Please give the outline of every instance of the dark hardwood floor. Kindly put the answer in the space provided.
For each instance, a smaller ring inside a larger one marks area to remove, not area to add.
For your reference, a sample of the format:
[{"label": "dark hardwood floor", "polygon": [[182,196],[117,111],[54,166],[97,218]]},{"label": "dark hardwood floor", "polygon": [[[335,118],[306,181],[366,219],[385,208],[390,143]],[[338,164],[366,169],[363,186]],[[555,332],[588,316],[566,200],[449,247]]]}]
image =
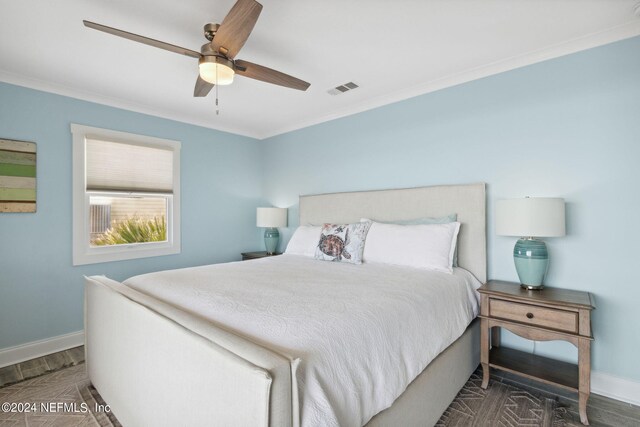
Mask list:
[{"label": "dark hardwood floor", "polygon": [[8,385],[39,376],[62,368],[76,365],[80,363],[84,362],[84,346],[78,347],[26,361],[18,364],[0,368],[0,387]]}]

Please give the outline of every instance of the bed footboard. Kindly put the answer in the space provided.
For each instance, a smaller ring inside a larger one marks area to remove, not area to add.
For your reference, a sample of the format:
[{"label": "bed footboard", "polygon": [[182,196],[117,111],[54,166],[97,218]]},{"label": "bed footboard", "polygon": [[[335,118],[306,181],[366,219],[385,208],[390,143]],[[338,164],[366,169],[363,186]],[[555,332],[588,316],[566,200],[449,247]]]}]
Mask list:
[{"label": "bed footboard", "polygon": [[298,426],[297,395],[294,378],[297,361],[260,346],[176,308],[153,299],[106,277],[92,277],[85,280],[85,346],[88,374],[91,381],[121,423],[126,426]]}]

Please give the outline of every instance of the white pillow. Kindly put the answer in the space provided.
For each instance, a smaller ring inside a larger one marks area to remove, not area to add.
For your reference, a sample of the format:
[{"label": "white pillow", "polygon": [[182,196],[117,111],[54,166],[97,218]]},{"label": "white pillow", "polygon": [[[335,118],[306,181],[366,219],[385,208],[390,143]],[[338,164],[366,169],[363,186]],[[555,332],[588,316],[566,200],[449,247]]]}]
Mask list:
[{"label": "white pillow", "polygon": [[297,228],[290,240],[285,251],[286,254],[302,255],[310,257],[314,257],[315,253],[320,237],[322,226],[314,226],[302,225]]},{"label": "white pillow", "polygon": [[374,222],[371,226],[366,239],[363,257],[363,261],[369,263],[383,263],[452,273],[452,266],[457,238],[460,226],[459,222],[439,224],[403,225]]}]

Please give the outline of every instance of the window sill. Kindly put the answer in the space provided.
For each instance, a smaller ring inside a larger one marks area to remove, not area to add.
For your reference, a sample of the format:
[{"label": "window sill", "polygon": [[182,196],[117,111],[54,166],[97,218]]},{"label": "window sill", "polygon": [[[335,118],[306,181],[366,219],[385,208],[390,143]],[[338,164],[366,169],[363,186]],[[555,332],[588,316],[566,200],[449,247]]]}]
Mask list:
[{"label": "window sill", "polygon": [[110,247],[90,248],[82,253],[73,253],[73,266],[126,260],[178,254],[182,251],[179,246],[168,243],[160,244],[150,243],[148,244],[124,245],[118,245]]}]

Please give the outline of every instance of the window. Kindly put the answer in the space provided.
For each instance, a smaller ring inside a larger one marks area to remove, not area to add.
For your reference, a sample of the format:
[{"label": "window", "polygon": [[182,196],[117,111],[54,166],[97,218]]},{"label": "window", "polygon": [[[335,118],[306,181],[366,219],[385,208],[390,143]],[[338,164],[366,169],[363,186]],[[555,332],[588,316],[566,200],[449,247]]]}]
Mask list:
[{"label": "window", "polygon": [[71,129],[73,137],[73,265],[79,265],[180,253],[180,197],[180,142],[72,124]]}]

